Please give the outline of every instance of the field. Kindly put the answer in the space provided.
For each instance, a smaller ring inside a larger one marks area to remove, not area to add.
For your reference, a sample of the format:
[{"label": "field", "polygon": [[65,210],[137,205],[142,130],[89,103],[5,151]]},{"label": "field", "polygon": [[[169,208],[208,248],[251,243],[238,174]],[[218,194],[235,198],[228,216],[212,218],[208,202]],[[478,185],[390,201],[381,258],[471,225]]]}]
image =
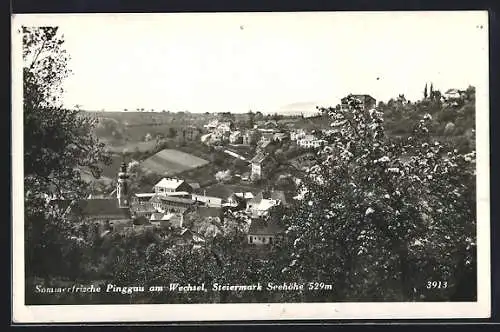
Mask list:
[{"label": "field", "polygon": [[148,141],[146,142],[142,141],[138,141],[134,142],[133,141],[123,142],[114,142],[101,139],[101,141],[105,142],[107,150],[113,153],[119,153],[117,154],[126,153],[131,153],[137,151],[141,152],[145,152],[153,150],[156,144],[155,140]]},{"label": "field", "polygon": [[174,175],[189,170],[201,167],[206,165],[210,162],[192,155],[177,150],[165,149],[148,158],[141,163],[142,168],[161,175]]}]

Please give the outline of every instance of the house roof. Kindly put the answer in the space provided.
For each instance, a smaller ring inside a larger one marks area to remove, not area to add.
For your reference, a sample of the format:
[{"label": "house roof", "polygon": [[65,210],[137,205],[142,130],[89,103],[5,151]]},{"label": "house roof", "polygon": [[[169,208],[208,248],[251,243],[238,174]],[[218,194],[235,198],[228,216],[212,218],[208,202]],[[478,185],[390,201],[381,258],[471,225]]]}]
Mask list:
[{"label": "house roof", "polygon": [[193,194],[192,196],[193,200],[201,202],[209,202],[210,200],[210,203],[222,203],[222,198],[213,196],[201,195]]},{"label": "house roof", "polygon": [[278,204],[278,201],[273,199],[264,199],[260,201],[256,208],[258,210],[262,211],[266,211],[275,206]]},{"label": "house roof", "polygon": [[275,223],[277,222],[262,220],[264,219],[255,219],[251,222],[248,233],[250,235],[274,235],[282,231],[282,227],[281,227]]},{"label": "house roof", "polygon": [[175,197],[164,195],[156,195],[150,200],[158,202],[159,201],[164,201],[180,203],[187,204],[194,204],[194,201],[191,199],[185,198]]},{"label": "house roof", "polygon": [[160,187],[168,189],[177,189],[184,181],[185,180],[170,178],[162,178],[156,185],[155,183],[155,187]]},{"label": "house roof", "polygon": [[269,197],[270,198],[274,200],[278,200],[285,204],[286,204],[286,196],[284,192],[282,191],[275,190],[270,192]]},{"label": "house roof", "polygon": [[261,191],[250,200],[251,203],[258,204],[262,201],[265,200],[278,200],[282,202],[280,203],[286,204],[286,196],[284,192],[284,191],[277,190],[273,190],[271,191]]},{"label": "house roof", "polygon": [[254,198],[254,194],[251,192],[240,192],[232,194],[239,198],[244,199],[250,199]]},{"label": "house roof", "polygon": [[201,188],[200,184],[197,182],[193,182],[191,183],[187,183],[195,190],[196,190]]},{"label": "house roof", "polygon": [[156,195],[156,193],[138,193],[134,194],[137,198],[150,198]]},{"label": "house roof", "polygon": [[199,216],[204,217],[221,217],[222,213],[222,209],[221,208],[213,207],[205,207],[201,206],[196,209],[196,212]]},{"label": "house roof", "polygon": [[161,220],[162,216],[163,218],[163,213],[154,212],[156,213],[152,213],[150,217],[150,220]]},{"label": "house roof", "polygon": [[118,200],[114,198],[109,198],[105,199],[84,199],[72,202],[70,209],[72,213],[80,213],[84,216],[89,217],[102,217],[130,219],[130,210],[127,208],[120,208],[118,205]]},{"label": "house roof", "polygon": [[261,152],[258,152],[251,160],[252,163],[260,163],[264,161],[267,157],[267,155]]}]

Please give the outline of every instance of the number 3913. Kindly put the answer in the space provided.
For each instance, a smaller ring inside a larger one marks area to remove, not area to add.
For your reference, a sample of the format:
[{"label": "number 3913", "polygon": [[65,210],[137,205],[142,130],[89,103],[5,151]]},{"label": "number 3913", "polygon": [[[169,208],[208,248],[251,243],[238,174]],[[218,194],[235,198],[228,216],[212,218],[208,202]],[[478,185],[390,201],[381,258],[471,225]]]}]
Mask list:
[{"label": "number 3913", "polygon": [[426,288],[429,289],[444,289],[448,287],[448,285],[447,281],[428,281],[426,285]]}]

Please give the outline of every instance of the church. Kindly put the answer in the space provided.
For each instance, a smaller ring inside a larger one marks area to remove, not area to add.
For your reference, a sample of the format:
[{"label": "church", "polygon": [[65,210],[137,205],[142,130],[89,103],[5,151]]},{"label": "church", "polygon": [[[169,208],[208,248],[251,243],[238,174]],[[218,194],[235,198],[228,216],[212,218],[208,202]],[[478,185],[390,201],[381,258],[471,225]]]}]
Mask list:
[{"label": "church", "polygon": [[73,218],[71,217],[82,218],[86,221],[94,222],[102,226],[106,226],[113,229],[120,229],[133,226],[133,220],[130,209],[130,198],[127,169],[126,163],[122,163],[118,175],[118,180],[116,192],[116,197],[108,198],[96,198],[82,199],[70,201],[64,200],[52,200],[51,205],[63,209],[63,217]]}]

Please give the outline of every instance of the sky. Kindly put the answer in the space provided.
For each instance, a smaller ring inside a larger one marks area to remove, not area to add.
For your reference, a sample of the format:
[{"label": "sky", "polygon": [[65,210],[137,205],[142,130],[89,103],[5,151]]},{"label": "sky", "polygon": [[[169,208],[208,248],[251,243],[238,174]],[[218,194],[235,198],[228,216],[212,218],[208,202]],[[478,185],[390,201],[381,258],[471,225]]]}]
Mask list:
[{"label": "sky", "polygon": [[334,106],[347,94],[368,94],[383,102],[402,93],[410,100],[422,99],[425,83],[431,83],[443,92],[450,88],[465,89],[469,84],[476,86],[485,80],[484,61],[488,61],[487,12],[317,12],[313,13],[237,13],[187,14],[136,14],[22,15],[18,21],[25,25],[57,25],[64,36],[66,49],[72,58],[68,64],[73,73],[65,82],[64,105],[70,108],[80,104],[83,109],[113,111],[143,109],[200,112],[274,112],[295,107]]}]

